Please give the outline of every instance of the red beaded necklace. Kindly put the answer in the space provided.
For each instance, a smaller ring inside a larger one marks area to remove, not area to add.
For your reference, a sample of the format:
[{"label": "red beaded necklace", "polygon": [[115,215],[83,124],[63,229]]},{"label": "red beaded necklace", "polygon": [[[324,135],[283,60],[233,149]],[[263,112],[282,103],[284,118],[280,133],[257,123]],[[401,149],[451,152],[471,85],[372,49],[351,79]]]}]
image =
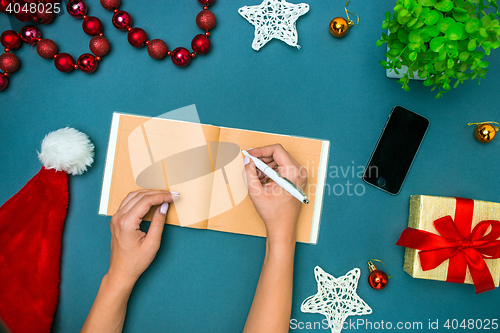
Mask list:
[{"label": "red beaded necklace", "polygon": [[59,53],[56,43],[49,39],[42,39],[41,31],[37,27],[30,25],[25,26],[17,33],[11,30],[4,31],[0,37],[0,43],[5,47],[4,52],[0,57],[0,69],[4,71],[0,76],[0,91],[4,90],[8,84],[8,75],[18,70],[20,66],[20,62],[19,58],[9,51],[18,49],[23,42],[29,45],[36,45],[36,50],[39,56],[45,59],[54,59],[55,68],[64,73],[72,72],[75,69],[79,69],[83,72],[88,73],[93,73],[97,68],[102,56],[106,55],[110,49],[109,41],[103,35],[103,26],[101,22],[97,17],[87,16],[88,7],[84,1],[80,0],[72,0],[68,2],[67,8],[68,12],[72,17],[84,19],[82,26],[85,33],[94,37],[90,41],[89,45],[90,51],[94,54],[86,53],[82,54],[76,62],[70,54],[66,53]]},{"label": "red beaded necklace", "polygon": [[196,16],[196,23],[199,28],[205,31],[205,33],[196,35],[193,39],[191,45],[193,52],[189,52],[185,47],[177,47],[172,51],[168,50],[167,44],[163,40],[159,39],[148,40],[148,35],[142,28],[132,28],[132,17],[128,12],[120,10],[121,0],[100,0],[101,4],[106,10],[113,11],[112,24],[119,30],[128,31],[128,41],[133,47],[140,48],[147,46],[148,53],[152,58],[160,60],[170,55],[172,61],[176,66],[183,67],[187,66],[194,57],[198,54],[205,54],[209,52],[211,47],[211,43],[209,37],[209,30],[213,29],[216,23],[215,15],[207,7],[213,4],[216,0],[198,0],[199,3],[204,6],[202,11]]},{"label": "red beaded necklace", "polygon": [[[97,17],[87,16],[88,8],[84,0],[70,0],[67,6],[68,13],[75,18],[83,18],[82,27],[85,33],[93,37],[90,42],[89,47],[93,54],[87,53],[81,55],[76,62],[69,53],[59,53],[56,43],[49,39],[42,39],[41,31],[37,27],[30,25],[25,26],[17,33],[11,30],[4,31],[0,37],[0,42],[5,48],[5,52],[0,57],[0,69],[4,71],[0,76],[0,92],[8,86],[8,78],[9,74],[17,71],[20,65],[20,59],[9,51],[18,49],[23,43],[36,46],[37,53],[44,59],[54,59],[55,66],[60,72],[68,73],[77,68],[86,73],[93,73],[97,68],[102,56],[106,55],[110,49],[110,42],[103,36],[103,24]],[[216,23],[215,15],[208,8],[216,0],[196,0],[203,6],[203,10],[196,16],[196,25],[206,33],[196,35],[191,42],[192,52],[183,47],[177,47],[171,52],[164,41],[160,39],[149,40],[146,32],[140,28],[132,28],[132,19],[129,13],[118,9],[122,0],[100,0],[102,6],[106,9],[114,12],[112,22],[115,27],[120,30],[128,31],[128,41],[133,47],[140,48],[147,46],[148,55],[157,60],[170,56],[172,61],[176,66],[186,67],[197,54],[206,54],[211,50],[210,34],[209,30],[213,29]],[[26,22],[32,19],[45,24],[51,23],[55,17],[53,13],[44,12],[43,8],[60,0],[38,0],[42,5],[42,10],[38,7],[39,11],[34,14],[24,14],[17,13],[16,18],[22,21]],[[15,0],[0,0],[0,11],[5,12],[8,6],[16,3]],[[22,1],[17,1],[17,3],[25,3]]]}]

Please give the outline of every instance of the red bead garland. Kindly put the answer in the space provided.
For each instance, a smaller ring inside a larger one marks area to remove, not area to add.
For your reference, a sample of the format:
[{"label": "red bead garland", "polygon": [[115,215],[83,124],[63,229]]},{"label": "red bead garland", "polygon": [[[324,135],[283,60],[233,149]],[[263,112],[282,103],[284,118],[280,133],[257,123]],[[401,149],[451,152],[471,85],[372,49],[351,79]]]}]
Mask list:
[{"label": "red bead garland", "polygon": [[115,27],[119,30],[127,30],[132,24],[132,18],[128,12],[123,11],[119,11],[115,8],[115,14],[113,15],[112,22]]},{"label": "red bead garland", "polygon": [[140,28],[130,28],[128,35],[128,40],[130,44],[134,47],[139,48],[143,47],[146,45],[145,43],[148,39],[147,33],[142,29]]},{"label": "red bead garland", "polygon": [[0,74],[0,91],[1,91],[7,88],[8,84],[8,77],[7,79],[8,74],[7,73],[4,73]]},{"label": "red bead garland", "polygon": [[88,8],[85,2],[80,0],[72,0],[68,2],[67,9],[68,12],[72,17],[79,18],[85,17],[88,11]]},{"label": "red bead garland", "polygon": [[205,34],[196,35],[193,39],[191,45],[193,52],[189,52],[186,48],[182,47],[175,48],[173,51],[169,51],[165,42],[160,39],[154,39],[149,42],[147,33],[142,28],[132,28],[132,16],[127,12],[119,9],[122,0],[100,0],[102,7],[109,11],[113,11],[112,24],[119,30],[128,31],[128,42],[134,47],[141,48],[147,45],[147,53],[154,59],[160,60],[169,55],[175,66],[184,67],[188,65],[192,59],[198,54],[205,54],[209,52],[211,48],[211,43],[208,37],[210,35],[209,31],[215,27],[216,19],[214,14],[208,10],[208,6],[214,4],[216,0],[198,0],[199,3],[204,6],[202,11],[196,16],[196,24],[200,29],[205,30]]},{"label": "red bead garland", "polygon": [[58,52],[58,48],[56,44],[56,43],[49,39],[42,39],[37,43],[36,50],[39,56],[45,59],[53,59]]},{"label": "red bead garland", "polygon": [[3,46],[12,50],[18,49],[21,45],[22,43],[21,39],[17,33],[15,31],[11,30],[5,30],[0,36],[1,43]]},{"label": "red bead garland", "polygon": [[91,36],[95,36],[102,32],[103,30],[103,25],[101,21],[96,17],[94,17],[90,16],[85,18],[82,24],[82,28],[86,34]]},{"label": "red bead garland", "polygon": [[77,62],[79,68],[82,72],[87,73],[92,73],[96,70],[98,66],[98,62],[95,56],[87,53],[80,56]]},{"label": "red bead garland", "polygon": [[103,36],[98,35],[92,38],[89,44],[89,49],[90,47],[91,52],[97,56],[101,57],[109,53],[110,49],[110,44],[108,40]]},{"label": "red bead garland", "polygon": [[[98,64],[102,56],[106,55],[110,49],[109,41],[103,35],[103,27],[102,23],[98,18],[87,16],[88,8],[86,4],[83,0],[70,0],[67,6],[68,13],[73,17],[78,18],[83,18],[82,28],[86,34],[94,36],[88,45],[93,54],[87,53],[81,55],[75,63],[74,57],[67,53],[58,53],[58,48],[55,42],[49,39],[42,39],[41,31],[37,27],[30,25],[26,25],[17,33],[11,30],[4,31],[0,36],[0,41],[6,52],[0,55],[0,69],[5,72],[0,73],[0,91],[6,89],[9,82],[8,75],[18,70],[20,66],[20,62],[17,56],[9,52],[18,48],[23,42],[29,45],[36,45],[36,50],[39,56],[45,59],[53,59],[56,69],[64,73],[72,72],[75,68],[85,73],[92,73],[98,68]],[[5,1],[7,1],[7,6],[10,0],[4,0],[0,0],[0,11],[5,7]],[[37,20],[46,19],[38,13]],[[46,4],[54,1],[52,0],[45,0]]]},{"label": "red bead garland", "polygon": [[72,72],[75,68],[75,61],[73,57],[70,54],[66,53],[60,53],[54,56],[54,62],[55,66],[60,72],[67,73]]},{"label": "red bead garland", "polygon": [[216,23],[216,18],[214,14],[209,10],[203,10],[197,15],[196,19],[196,23],[199,28],[206,31],[213,29]]},{"label": "red bead garland", "polygon": [[148,54],[154,59],[160,60],[167,56],[167,54],[168,50],[167,45],[163,40],[159,39],[154,39],[148,43],[147,48]]},{"label": "red bead garland", "polygon": [[[37,27],[30,25],[26,25],[17,33],[11,30],[4,31],[0,36],[0,41],[5,51],[0,57],[0,69],[5,72],[0,72],[0,91],[6,89],[9,83],[8,75],[20,69],[20,59],[10,51],[19,48],[23,42],[31,46],[36,45],[37,54],[44,59],[54,59],[55,68],[64,73],[68,73],[78,69],[85,73],[92,73],[97,69],[100,58],[110,52],[110,44],[103,34],[103,24],[97,17],[87,16],[88,7],[84,0],[70,0],[67,5],[67,11],[73,18],[83,18],[82,28],[85,33],[93,37],[89,44],[89,49],[94,54],[86,53],[81,55],[77,61],[68,53],[60,53],[57,44],[49,39],[42,39],[41,31]],[[105,10],[113,11],[112,23],[117,29],[128,32],[128,41],[133,47],[140,48],[147,46],[147,52],[154,59],[159,60],[169,56],[174,64],[179,67],[186,67],[197,54],[206,54],[211,50],[210,31],[216,24],[216,17],[208,8],[216,0],[196,0],[203,6],[203,10],[196,15],[196,25],[206,33],[196,35],[191,42],[192,53],[185,47],[177,47],[171,52],[164,41],[160,39],[149,40],[146,31],[140,28],[132,28],[132,16],[126,11],[119,10],[122,0],[99,0]],[[8,8],[14,4],[21,6],[32,4],[37,4],[35,12],[23,11],[14,14],[17,19],[26,22],[30,20],[44,24],[52,23],[55,16],[53,11],[43,10],[55,2],[59,4],[60,0],[0,0],[0,11],[8,14]]]},{"label": "red bead garland", "polygon": [[22,28],[19,33],[19,36],[22,41],[29,45],[32,45],[36,43],[41,37],[41,31],[36,27],[31,25],[27,25]]},{"label": "red bead garland", "polygon": [[14,72],[18,70],[20,66],[20,62],[17,56],[11,53],[3,53],[0,57],[0,70],[1,68],[4,72],[8,72],[10,73]]}]

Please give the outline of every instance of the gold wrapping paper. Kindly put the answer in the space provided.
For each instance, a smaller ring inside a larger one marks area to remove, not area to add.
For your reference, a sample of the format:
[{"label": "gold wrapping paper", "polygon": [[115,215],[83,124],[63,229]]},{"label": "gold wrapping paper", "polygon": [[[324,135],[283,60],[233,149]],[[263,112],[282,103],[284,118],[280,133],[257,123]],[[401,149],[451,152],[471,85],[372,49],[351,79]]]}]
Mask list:
[{"label": "gold wrapping paper", "polygon": [[[434,221],[442,217],[449,215],[455,219],[456,199],[449,197],[441,197],[421,195],[413,195],[410,199],[410,205],[408,227],[427,231],[440,235],[434,226]],[[409,248],[405,248],[405,256],[403,269],[414,278],[429,279],[433,280],[446,281],[448,269],[449,261],[448,259],[435,269],[427,271],[423,271],[421,267],[420,259],[418,254],[419,250]],[[474,211],[472,225],[472,229],[480,222],[484,220],[500,220],[500,203],[497,203],[474,200]],[[500,273],[500,259],[484,259],[489,269],[496,287],[499,287]],[[472,278],[467,268],[466,278],[464,283],[473,284]]]}]

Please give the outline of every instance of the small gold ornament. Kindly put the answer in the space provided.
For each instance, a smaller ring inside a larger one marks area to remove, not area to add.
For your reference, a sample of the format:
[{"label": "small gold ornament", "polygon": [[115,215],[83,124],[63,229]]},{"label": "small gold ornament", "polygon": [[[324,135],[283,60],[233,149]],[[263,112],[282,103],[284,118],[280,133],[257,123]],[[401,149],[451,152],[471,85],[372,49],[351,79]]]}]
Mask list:
[{"label": "small gold ornament", "polygon": [[342,17],[337,17],[332,20],[329,25],[329,29],[331,34],[336,37],[342,37],[347,34],[351,26],[355,25],[353,21],[349,19],[349,13],[353,14],[357,16],[357,21],[356,25],[359,24],[359,16],[356,14],[347,10],[347,5],[349,2],[349,0],[347,0],[344,8],[346,13],[347,19],[346,19]]},{"label": "small gold ornament", "polygon": [[496,122],[485,122],[481,123],[470,123],[467,125],[478,125],[475,130],[474,134],[476,139],[480,142],[482,143],[486,143],[490,142],[495,138],[496,134],[496,133],[499,129],[498,127],[491,125],[494,124],[499,124]]},{"label": "small gold ornament", "polygon": [[349,21],[344,18],[340,17],[336,17],[330,22],[329,29],[331,34],[336,37],[342,37],[348,32],[350,27],[354,25],[354,21],[350,20]]}]

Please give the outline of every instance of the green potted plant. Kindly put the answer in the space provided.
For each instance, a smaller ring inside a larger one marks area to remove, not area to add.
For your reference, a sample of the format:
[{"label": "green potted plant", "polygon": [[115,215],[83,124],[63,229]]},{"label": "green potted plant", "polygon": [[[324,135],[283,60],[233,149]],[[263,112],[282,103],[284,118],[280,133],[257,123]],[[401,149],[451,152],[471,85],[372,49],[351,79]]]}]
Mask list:
[{"label": "green potted plant", "polygon": [[447,91],[468,79],[478,79],[478,84],[487,72],[488,62],[483,60],[484,56],[490,54],[491,49],[497,49],[500,45],[500,29],[499,22],[496,18],[499,14],[497,0],[397,0],[392,17],[390,12],[386,12],[382,26],[384,30],[388,29],[389,33],[383,33],[381,38],[377,42],[377,46],[381,46],[386,43],[388,49],[386,53],[387,61],[379,61],[385,69],[391,70],[398,74],[403,65],[408,68],[398,82],[402,84],[404,90],[409,91],[408,83],[410,78],[414,79],[416,74],[422,79],[425,86],[433,86],[432,90],[439,89],[436,98],[440,97]]}]

